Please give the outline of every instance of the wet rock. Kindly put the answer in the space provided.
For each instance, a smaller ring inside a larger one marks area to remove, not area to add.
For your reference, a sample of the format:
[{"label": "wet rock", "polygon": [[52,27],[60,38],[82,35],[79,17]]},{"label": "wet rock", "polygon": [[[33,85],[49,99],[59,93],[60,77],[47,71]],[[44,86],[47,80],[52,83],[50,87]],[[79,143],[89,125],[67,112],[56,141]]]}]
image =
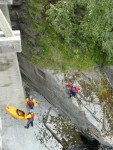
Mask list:
[{"label": "wet rock", "polygon": [[105,145],[100,145],[98,149],[99,150],[113,150],[113,147],[103,146]]},{"label": "wet rock", "polygon": [[94,150],[91,146],[87,145],[89,146],[85,145],[78,146],[76,145],[72,145],[74,146],[70,146],[67,150]]}]

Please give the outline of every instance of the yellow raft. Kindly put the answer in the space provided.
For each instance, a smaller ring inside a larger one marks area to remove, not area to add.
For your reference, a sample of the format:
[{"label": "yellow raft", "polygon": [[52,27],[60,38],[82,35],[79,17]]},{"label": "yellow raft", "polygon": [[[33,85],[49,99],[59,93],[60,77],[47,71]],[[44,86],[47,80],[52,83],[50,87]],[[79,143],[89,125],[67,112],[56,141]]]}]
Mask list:
[{"label": "yellow raft", "polygon": [[29,118],[29,114],[28,114],[21,110],[13,106],[7,106],[6,109],[8,113],[14,117],[14,118],[19,119],[27,120]]}]

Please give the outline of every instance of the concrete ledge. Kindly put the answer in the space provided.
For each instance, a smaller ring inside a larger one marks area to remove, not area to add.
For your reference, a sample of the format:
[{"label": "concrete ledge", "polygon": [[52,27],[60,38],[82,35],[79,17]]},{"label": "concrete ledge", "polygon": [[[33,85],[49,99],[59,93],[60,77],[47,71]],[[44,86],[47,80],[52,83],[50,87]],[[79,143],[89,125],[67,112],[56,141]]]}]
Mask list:
[{"label": "concrete ledge", "polygon": [[0,32],[0,53],[16,52],[21,52],[22,50],[21,45],[21,41],[20,32],[18,31],[13,31],[13,32],[15,36],[13,37],[5,37],[3,32],[1,30]]},{"label": "concrete ledge", "polygon": [[[20,30],[14,30],[13,32],[14,36],[20,36]],[[4,33],[2,32],[4,31],[0,31],[0,37],[5,37]],[[6,36],[6,38],[7,38],[7,37]]]},{"label": "concrete ledge", "polygon": [[0,117],[0,150],[2,150],[2,133],[1,135],[2,131],[2,121]]},{"label": "concrete ledge", "polygon": [[13,0],[0,0],[0,4],[13,4]]}]

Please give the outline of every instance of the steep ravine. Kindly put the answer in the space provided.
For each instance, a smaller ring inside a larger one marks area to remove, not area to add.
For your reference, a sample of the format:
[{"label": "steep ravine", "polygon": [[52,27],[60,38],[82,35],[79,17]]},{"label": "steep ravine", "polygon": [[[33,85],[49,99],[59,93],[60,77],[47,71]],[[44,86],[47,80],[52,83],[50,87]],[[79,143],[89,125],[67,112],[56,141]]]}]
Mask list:
[{"label": "steep ravine", "polygon": [[[98,68],[85,72],[81,72],[77,70],[67,73],[59,73],[55,74],[54,71],[49,70],[45,69],[40,69],[25,59],[23,55],[19,55],[19,62],[22,75],[23,81],[44,97],[53,105],[68,116],[71,120],[81,132],[83,134],[87,137],[91,139],[95,139],[104,145],[113,147],[112,130],[112,114],[110,111],[112,106],[112,102],[110,98],[112,97],[112,89],[111,91],[109,85],[104,75],[104,74],[100,72]],[[78,97],[74,98],[69,99],[68,96],[65,85],[69,82],[77,82],[81,87],[81,92],[76,96]],[[104,99],[101,98],[104,93]],[[102,149],[106,149],[105,147]]]},{"label": "steep ravine", "polygon": [[[113,86],[112,81],[112,66],[107,68],[104,72],[99,70],[99,68],[95,68],[92,70],[80,72],[81,71],[76,70],[65,73],[54,73],[54,71],[45,69],[40,69],[31,63],[21,55],[18,56],[19,60],[23,81],[27,84],[33,89],[38,92],[44,97],[53,105],[67,115],[71,120],[77,127],[88,139],[92,140],[96,139],[101,143],[107,146],[100,145],[102,146],[98,150],[109,150],[113,148],[107,147],[108,146],[113,146],[112,130],[113,126],[112,122],[113,118],[112,114],[113,110],[112,111],[113,101],[113,95],[111,86]],[[23,21],[24,11],[26,8],[27,1],[17,0],[19,1],[14,1],[15,5],[11,9],[12,23],[13,29],[21,29],[22,40],[23,52],[29,59],[32,53],[31,46],[35,50],[32,52],[38,54],[39,50],[38,46],[35,40],[37,35],[33,32],[30,29],[31,24],[27,24]],[[69,99],[65,85],[69,82],[77,82],[81,87],[81,92],[74,98]],[[30,46],[25,47],[27,44],[32,45]],[[28,37],[28,40],[25,39]]]}]

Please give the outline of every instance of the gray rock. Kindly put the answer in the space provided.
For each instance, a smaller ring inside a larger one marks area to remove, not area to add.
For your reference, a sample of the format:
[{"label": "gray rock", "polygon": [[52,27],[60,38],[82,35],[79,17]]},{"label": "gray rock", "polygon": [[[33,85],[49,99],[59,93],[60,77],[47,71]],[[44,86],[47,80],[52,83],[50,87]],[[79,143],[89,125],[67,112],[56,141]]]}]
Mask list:
[{"label": "gray rock", "polygon": [[[107,122],[106,120],[102,121],[101,114],[104,119],[105,117],[105,114],[104,116],[100,106],[97,104],[93,104],[90,102],[86,100],[89,98],[85,98],[83,94],[82,99],[78,99],[77,101],[77,98],[73,99],[69,99],[65,89],[62,81],[63,76],[60,73],[60,77],[58,81],[58,76],[53,75],[53,71],[42,69],[40,69],[35,66],[31,63],[26,60],[22,55],[19,55],[19,59],[20,67],[23,79],[27,84],[28,85],[36,91],[40,93],[44,97],[53,105],[67,115],[71,120],[83,134],[91,139],[95,138],[97,140],[103,144],[109,146],[109,145],[113,146],[112,143],[112,135],[106,134],[105,134],[107,131],[108,129]],[[81,82],[82,77],[84,81],[89,83],[89,79],[87,79],[84,75],[80,75],[79,77]],[[94,111],[95,112],[94,114],[92,110],[95,108],[93,107],[97,108]],[[98,118],[100,114],[100,121]],[[103,130],[103,126],[104,126],[104,130]],[[100,112],[99,110],[100,108]],[[105,131],[105,133],[104,132],[102,132]]]},{"label": "gray rock", "polygon": [[13,0],[13,5],[20,6],[18,5],[22,5],[22,3],[26,0]]},{"label": "gray rock", "polygon": [[105,71],[105,73],[109,83],[112,87],[113,89],[113,66],[109,66],[104,69]]}]

